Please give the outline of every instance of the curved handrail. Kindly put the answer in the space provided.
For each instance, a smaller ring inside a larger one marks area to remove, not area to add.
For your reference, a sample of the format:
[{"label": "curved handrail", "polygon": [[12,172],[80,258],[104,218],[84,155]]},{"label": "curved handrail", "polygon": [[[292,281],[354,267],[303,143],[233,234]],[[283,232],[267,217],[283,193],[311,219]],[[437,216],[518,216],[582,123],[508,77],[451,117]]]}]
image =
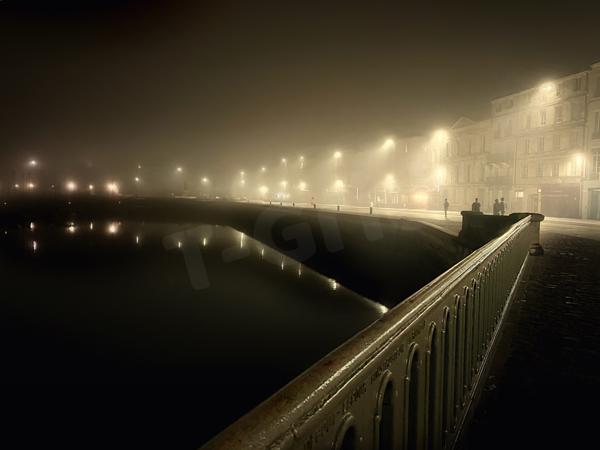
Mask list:
[{"label": "curved handrail", "polygon": [[207,443],[203,448],[210,449],[257,448],[280,448],[288,440],[299,434],[304,424],[322,408],[371,361],[384,351],[399,336],[406,331],[449,293],[458,288],[467,276],[500,251],[508,242],[521,233],[526,232],[532,220],[532,216],[526,216],[499,237],[494,239],[462,260],[392,309],[385,315],[323,358],[269,398]]}]

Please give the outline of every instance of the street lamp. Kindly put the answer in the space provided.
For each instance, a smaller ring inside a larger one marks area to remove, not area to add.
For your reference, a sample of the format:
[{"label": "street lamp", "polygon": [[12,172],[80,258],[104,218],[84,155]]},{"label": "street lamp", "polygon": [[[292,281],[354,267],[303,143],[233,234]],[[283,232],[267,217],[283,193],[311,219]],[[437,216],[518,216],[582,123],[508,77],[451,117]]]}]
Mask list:
[{"label": "street lamp", "polygon": [[389,138],[385,140],[381,147],[382,150],[387,151],[395,148],[395,142],[393,139]]},{"label": "street lamp", "polygon": [[119,192],[119,187],[117,183],[113,182],[109,182],[108,184],[107,182],[106,188],[109,194],[118,194]]},{"label": "street lamp", "polygon": [[75,192],[77,189],[77,185],[74,181],[70,180],[66,182],[66,189],[70,192]]}]

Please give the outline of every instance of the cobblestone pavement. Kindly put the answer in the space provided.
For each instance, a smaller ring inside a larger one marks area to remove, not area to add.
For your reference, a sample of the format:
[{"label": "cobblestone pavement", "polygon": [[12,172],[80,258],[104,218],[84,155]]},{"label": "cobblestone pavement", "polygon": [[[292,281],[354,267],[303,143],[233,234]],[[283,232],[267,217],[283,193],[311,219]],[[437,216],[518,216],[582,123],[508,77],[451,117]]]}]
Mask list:
[{"label": "cobblestone pavement", "polygon": [[576,233],[555,232],[555,227],[542,227],[542,241],[546,256],[534,258],[527,279],[522,283],[509,313],[483,394],[470,425],[459,448],[463,450],[485,449],[598,448],[600,385],[600,244],[597,227],[590,227],[589,236],[579,228]]}]

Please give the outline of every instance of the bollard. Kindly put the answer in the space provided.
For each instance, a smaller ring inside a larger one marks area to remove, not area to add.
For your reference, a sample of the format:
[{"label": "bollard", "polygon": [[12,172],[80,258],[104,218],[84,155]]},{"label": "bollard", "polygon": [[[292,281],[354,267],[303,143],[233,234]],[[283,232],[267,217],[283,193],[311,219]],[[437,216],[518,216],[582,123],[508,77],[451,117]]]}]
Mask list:
[{"label": "bollard", "polygon": [[369,214],[372,215],[373,213],[373,208],[371,205],[369,208]]},{"label": "bollard", "polygon": [[316,203],[313,203],[313,209],[316,209],[317,206]]},{"label": "bollard", "polygon": [[283,206],[283,202],[281,200],[280,205],[281,206]]},{"label": "bollard", "polygon": [[337,210],[339,213],[340,209],[340,205],[337,205]]},{"label": "bollard", "polygon": [[292,206],[295,207],[295,202],[294,203],[293,201]]},{"label": "bollard", "polygon": [[269,204],[270,205],[272,205],[272,201],[270,199]]}]

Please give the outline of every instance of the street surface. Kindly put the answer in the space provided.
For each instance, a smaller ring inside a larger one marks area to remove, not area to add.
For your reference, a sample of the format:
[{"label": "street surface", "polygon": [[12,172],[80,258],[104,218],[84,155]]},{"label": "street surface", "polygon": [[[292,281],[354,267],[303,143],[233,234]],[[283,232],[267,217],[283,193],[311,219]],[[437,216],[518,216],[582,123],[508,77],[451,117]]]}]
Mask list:
[{"label": "street surface", "polygon": [[[393,208],[373,207],[373,216],[405,218],[431,224],[444,229],[451,234],[458,234],[461,227],[462,217],[458,211],[449,211],[446,219],[442,210],[422,210]],[[590,220],[546,217],[541,225],[542,239],[549,233],[555,233],[573,237],[596,240],[600,241],[600,221]],[[340,212],[364,215],[369,215],[369,207],[341,205]],[[336,211],[338,205],[330,204],[317,204],[317,210]],[[295,203],[295,207],[304,208],[313,208],[307,203]],[[283,201],[283,207],[292,207],[291,203]],[[279,205],[277,202],[272,205]]]}]

